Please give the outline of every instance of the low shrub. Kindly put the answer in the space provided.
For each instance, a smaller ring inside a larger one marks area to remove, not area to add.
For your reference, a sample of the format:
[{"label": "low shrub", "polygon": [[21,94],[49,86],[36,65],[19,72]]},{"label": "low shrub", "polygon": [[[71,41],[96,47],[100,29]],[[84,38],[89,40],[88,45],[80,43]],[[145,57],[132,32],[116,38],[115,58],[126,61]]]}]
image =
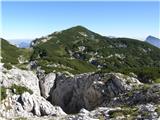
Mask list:
[{"label": "low shrub", "polygon": [[6,88],[4,87],[0,87],[0,97],[1,99],[0,100],[2,100],[6,98],[7,96],[6,92]]},{"label": "low shrub", "polygon": [[13,84],[10,89],[13,90],[15,89],[15,91],[16,89],[15,94],[21,94],[25,92],[30,92],[28,93],[33,94],[33,91],[25,87],[21,86],[20,86]]},{"label": "low shrub", "polygon": [[4,67],[8,70],[12,69],[12,65],[10,63],[6,63],[2,66]]}]

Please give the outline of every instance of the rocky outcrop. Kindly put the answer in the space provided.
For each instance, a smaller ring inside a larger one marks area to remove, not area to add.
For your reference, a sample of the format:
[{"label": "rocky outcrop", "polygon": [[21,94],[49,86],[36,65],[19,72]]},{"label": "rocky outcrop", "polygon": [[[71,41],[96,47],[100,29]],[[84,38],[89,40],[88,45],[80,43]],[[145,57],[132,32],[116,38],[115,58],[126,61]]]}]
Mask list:
[{"label": "rocky outcrop", "polygon": [[160,117],[159,116],[157,111],[158,105],[150,104],[142,104],[142,105],[131,107],[128,106],[124,107],[113,107],[115,108],[109,107],[99,107],[92,111],[89,111],[83,108],[84,109],[81,109],[79,113],[75,115],[65,116],[65,119],[68,120],[143,120],[141,119],[150,120],[159,120]]},{"label": "rocky outcrop", "polygon": [[151,103],[160,104],[160,84],[157,84],[153,85],[147,85],[139,86],[139,87],[134,89],[131,91],[125,93],[121,95],[116,96],[118,97],[111,98],[111,100],[109,102],[105,101],[102,106],[106,106],[110,107],[117,106],[127,105],[130,106],[144,104]]},{"label": "rocky outcrop", "polygon": [[127,101],[129,102],[127,103],[134,104],[145,104],[149,103],[153,102],[151,103],[156,103],[160,104],[160,84],[155,84],[157,85],[150,85],[145,88],[143,85],[142,89],[138,90],[136,90],[133,92],[132,93],[132,94]]},{"label": "rocky outcrop", "polygon": [[14,84],[21,86],[23,86],[27,88],[32,90],[34,94],[40,95],[39,83],[39,79],[37,78],[36,73],[35,75],[32,71],[22,70],[18,68],[14,67],[13,69],[9,70],[8,70],[3,67],[1,69],[2,79],[0,79],[0,86],[4,86],[4,87],[8,88],[12,86]]},{"label": "rocky outcrop", "polygon": [[133,77],[129,77],[129,76],[118,73],[107,73],[109,74],[105,74],[103,78],[102,78],[105,83],[106,86],[104,88],[106,92],[104,93],[108,93],[105,95],[111,98],[116,96],[122,93],[133,90],[134,87],[137,86],[141,85],[143,83],[139,82],[139,80]]},{"label": "rocky outcrop", "polygon": [[31,95],[27,92],[26,92],[21,95],[14,95],[10,97],[9,97],[1,102],[1,106],[0,113],[1,116],[7,118],[13,118],[18,116],[25,117],[33,117],[34,115],[39,116],[43,116],[47,115],[52,116],[57,116],[66,115],[61,108],[57,106],[53,106],[52,104],[42,97],[34,94]]},{"label": "rocky outcrop", "polygon": [[49,94],[51,90],[54,85],[56,77],[56,74],[54,73],[50,73],[40,79],[40,83],[41,95],[45,98],[47,99],[50,95]]},{"label": "rocky outcrop", "polygon": [[[37,74],[36,74],[31,71],[22,70],[15,67],[13,69],[9,70],[5,69],[6,68],[1,67],[2,69],[1,75],[2,73],[2,79],[0,79],[1,84],[0,86],[6,89],[6,93],[7,97],[2,100],[0,104],[0,116],[1,116],[8,119],[8,118],[23,117],[29,117],[40,116],[38,117],[45,116],[57,116],[66,115],[60,107],[56,106],[54,106],[48,101],[43,97],[40,95],[39,80],[37,77]],[[54,82],[52,84],[47,82],[48,83],[44,82],[44,84],[42,86],[43,95],[48,95],[51,88],[47,86],[53,86]],[[54,79],[53,76],[55,74],[51,73],[45,77],[45,80],[50,80],[50,82]],[[24,88],[27,88],[33,92],[33,95],[27,92],[26,93]],[[18,85],[15,87],[24,86],[16,89],[12,88],[13,84],[14,85]],[[23,87],[23,91],[22,89]]]},{"label": "rocky outcrop", "polygon": [[160,118],[157,111],[156,111],[158,107],[156,105],[147,103],[148,104],[142,104],[138,106],[139,110],[139,115],[136,117],[139,119],[144,119],[155,120],[159,120]]},{"label": "rocky outcrop", "polygon": [[118,107],[116,108],[109,108],[105,107],[107,108],[102,107],[98,107],[98,108],[92,111],[89,111],[83,108],[80,110],[80,112],[76,115],[66,116],[66,118],[65,116],[66,120],[102,120],[100,119],[104,120],[108,119],[107,120],[109,119],[109,113],[108,115],[109,111],[114,110],[120,110],[122,109]]},{"label": "rocky outcrop", "polygon": [[109,101],[111,98],[116,96],[127,91],[131,91],[134,86],[137,86],[141,84],[137,79],[117,73],[96,74],[93,73],[87,74],[76,75],[75,77],[67,77],[64,75],[60,75],[56,78],[54,87],[50,93],[51,97],[51,102],[53,105],[57,105],[61,106],[64,111],[68,113],[73,113],[77,112],[82,108],[86,108],[87,110],[91,110],[98,106],[99,105],[105,100],[105,101]]}]

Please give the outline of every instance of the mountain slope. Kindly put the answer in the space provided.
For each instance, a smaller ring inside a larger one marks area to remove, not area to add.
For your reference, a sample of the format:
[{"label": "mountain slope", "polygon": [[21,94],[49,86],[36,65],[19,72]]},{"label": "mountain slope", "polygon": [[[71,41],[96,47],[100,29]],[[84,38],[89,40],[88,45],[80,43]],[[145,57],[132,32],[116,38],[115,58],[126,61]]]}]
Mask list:
[{"label": "mountain slope", "polygon": [[19,49],[15,46],[10,44],[9,42],[3,39],[1,39],[1,50],[2,54],[1,52],[2,56],[2,62],[4,63],[8,63],[8,62],[12,64],[17,64],[18,63],[18,59],[17,59],[21,53],[20,53]]},{"label": "mountain slope", "polygon": [[32,42],[32,46],[34,50],[31,60],[36,60],[39,66],[41,66],[45,71],[50,72],[54,70],[62,72],[63,71],[67,71],[74,74],[87,72],[98,71],[103,71],[107,72],[111,71],[120,72],[125,72],[147,70],[152,68],[157,70],[160,66],[160,50],[153,46],[148,43],[140,41],[134,39],[124,38],[111,38],[102,36],[87,29],[81,26],[77,26],[60,32],[55,32],[47,36],[36,40]]},{"label": "mountain slope", "polygon": [[28,63],[28,62],[30,58],[31,52],[32,54],[31,49],[26,49],[18,48],[15,46],[11,44],[6,40],[4,39],[0,39],[1,41],[1,58],[2,56],[1,62],[9,65],[18,65]]},{"label": "mountain slope", "polygon": [[160,48],[160,39],[157,38],[152,36],[148,36],[146,39],[146,42],[150,43],[150,44],[155,46],[159,48]]}]

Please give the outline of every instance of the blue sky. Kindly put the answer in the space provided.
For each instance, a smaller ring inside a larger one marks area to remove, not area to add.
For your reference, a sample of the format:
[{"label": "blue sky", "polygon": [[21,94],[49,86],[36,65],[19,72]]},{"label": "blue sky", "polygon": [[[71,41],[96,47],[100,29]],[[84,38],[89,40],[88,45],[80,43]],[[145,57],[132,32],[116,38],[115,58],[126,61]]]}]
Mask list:
[{"label": "blue sky", "polygon": [[2,20],[2,37],[6,39],[32,39],[43,36],[47,35],[55,31],[66,29],[73,26],[80,25],[84,26],[91,30],[107,36],[125,37],[136,38],[143,40],[149,35],[152,35],[156,37],[160,37],[159,29],[160,25],[159,26],[160,16],[160,3],[156,2],[130,2],[126,1],[122,2],[80,2],[54,2],[50,1],[46,2],[32,2],[34,1],[26,2],[18,2],[2,2],[2,16],[1,14]]}]

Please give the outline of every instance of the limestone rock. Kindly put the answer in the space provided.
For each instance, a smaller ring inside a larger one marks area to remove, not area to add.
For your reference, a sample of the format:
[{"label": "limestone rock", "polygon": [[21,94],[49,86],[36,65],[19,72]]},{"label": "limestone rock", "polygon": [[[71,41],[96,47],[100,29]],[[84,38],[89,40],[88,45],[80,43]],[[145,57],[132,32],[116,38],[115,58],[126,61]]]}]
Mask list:
[{"label": "limestone rock", "polygon": [[38,77],[37,79],[36,73],[35,75],[32,71],[22,70],[18,68],[14,68],[10,70],[8,70],[4,68],[2,68],[2,73],[1,71],[2,77],[2,79],[0,79],[0,86],[9,87],[10,87],[14,84],[26,87],[32,90],[34,94],[40,95],[39,82]]},{"label": "limestone rock", "polygon": [[107,97],[109,94],[109,97],[113,97],[119,94],[120,93],[126,92],[127,91],[131,91],[135,85],[136,86],[143,84],[140,81],[135,78],[131,77],[118,73],[108,73],[104,75],[103,81],[105,82],[106,86],[105,90],[109,92],[106,93],[108,94]]},{"label": "limestone rock", "polygon": [[23,105],[23,109],[28,112],[32,111],[34,106],[33,99],[29,93],[27,91],[25,94],[24,92],[21,96],[21,100]]},{"label": "limestone rock", "polygon": [[38,116],[40,116],[38,117],[47,115],[52,116],[59,116],[63,115],[64,116],[66,115],[61,108],[57,106],[53,106],[52,104],[42,97],[35,94],[30,95],[28,92],[26,92],[21,95],[13,95],[12,97],[8,97],[8,98],[2,101],[1,106],[0,113],[2,117],[7,118],[13,118],[18,116],[23,117],[34,117],[34,115]]},{"label": "limestone rock", "polygon": [[144,104],[148,104],[152,103],[156,104],[160,104],[160,84],[154,84],[149,85],[141,85],[135,88],[134,88],[130,91],[125,92],[122,94],[118,94],[120,95],[110,98],[110,99],[108,102],[107,99],[103,101],[104,102],[100,105],[104,107],[108,107],[125,106],[134,106]]},{"label": "limestone rock", "polygon": [[137,79],[117,73],[96,74],[93,73],[90,73],[86,74],[77,75],[74,77],[67,77],[64,75],[57,76],[56,80],[55,81],[55,87],[51,92],[51,102],[53,105],[57,105],[61,106],[64,111],[70,113],[74,112],[78,112],[81,108],[85,108],[89,110],[92,110],[103,102],[103,100],[110,100],[110,98],[125,92],[126,91],[131,91],[133,87],[133,86],[137,86],[141,84]]},{"label": "limestone rock", "polygon": [[117,110],[121,110],[122,109],[118,107],[116,108],[111,108],[103,107],[99,107],[97,108],[96,109],[92,111],[88,111],[84,109],[84,108],[80,110],[80,112],[76,115],[66,116],[66,119],[69,120],[102,120],[100,119],[105,120],[107,120],[105,119],[110,120],[109,113],[108,115],[109,111]]},{"label": "limestone rock", "polygon": [[56,78],[56,74],[54,73],[51,73],[47,74],[44,78],[40,79],[40,87],[42,96],[47,99],[49,96],[49,94],[54,85],[55,80]]},{"label": "limestone rock", "polygon": [[136,117],[143,119],[156,120],[158,120],[158,116],[159,117],[156,111],[155,112],[156,108],[155,105],[149,103],[147,104],[142,104],[137,107],[139,107],[140,115]]}]

